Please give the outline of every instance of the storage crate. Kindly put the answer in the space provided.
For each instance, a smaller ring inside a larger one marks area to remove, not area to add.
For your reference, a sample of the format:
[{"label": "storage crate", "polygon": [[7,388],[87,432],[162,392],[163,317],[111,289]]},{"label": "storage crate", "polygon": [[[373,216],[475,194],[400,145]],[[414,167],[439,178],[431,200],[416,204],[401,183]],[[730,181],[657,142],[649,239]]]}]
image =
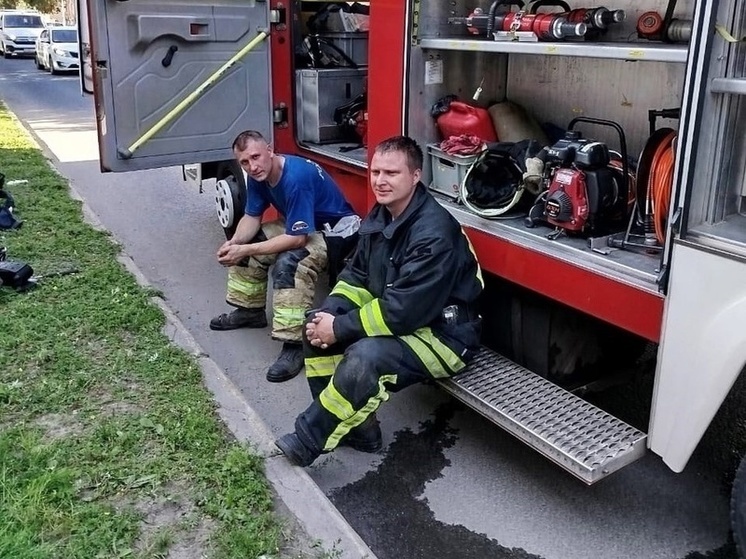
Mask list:
[{"label": "storage crate", "polygon": [[462,182],[472,164],[477,158],[479,154],[469,155],[458,155],[450,154],[440,149],[439,144],[427,144],[427,151],[430,157],[432,173],[432,181],[429,188],[439,193],[447,196],[453,199],[458,199],[461,182]]},{"label": "storage crate", "polygon": [[368,62],[368,32],[345,32],[343,33],[324,33],[319,36],[328,40],[348,56],[359,66],[367,66]]}]

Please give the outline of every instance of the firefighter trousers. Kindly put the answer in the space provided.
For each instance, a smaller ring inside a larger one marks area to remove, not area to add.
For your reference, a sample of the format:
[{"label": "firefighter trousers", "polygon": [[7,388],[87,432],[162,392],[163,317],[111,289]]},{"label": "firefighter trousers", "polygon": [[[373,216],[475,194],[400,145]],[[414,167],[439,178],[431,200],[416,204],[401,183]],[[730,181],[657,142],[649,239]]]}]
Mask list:
[{"label": "firefighter trousers", "polygon": [[[276,254],[251,257],[242,265],[229,267],[226,301],[232,306],[249,309],[264,308],[267,303],[269,269],[272,267],[272,326],[271,337],[277,340],[300,343],[302,330],[306,311],[312,307],[318,276],[325,270],[327,262],[326,244],[322,233],[316,232],[308,236],[305,247]],[[260,242],[285,233],[285,225],[283,219],[262,224],[260,232],[251,242]]]},{"label": "firefighter trousers", "polygon": [[[466,365],[454,353],[435,338],[429,328],[422,328],[412,335],[399,337],[392,336],[370,337],[360,339],[343,348],[335,346],[326,350],[311,346],[304,334],[303,340],[306,374],[313,400],[310,406],[296,419],[295,430],[302,443],[315,453],[333,450],[350,431],[365,421],[389,397],[389,393],[426,380],[455,374]],[[450,366],[444,366],[443,362],[451,362]]]}]

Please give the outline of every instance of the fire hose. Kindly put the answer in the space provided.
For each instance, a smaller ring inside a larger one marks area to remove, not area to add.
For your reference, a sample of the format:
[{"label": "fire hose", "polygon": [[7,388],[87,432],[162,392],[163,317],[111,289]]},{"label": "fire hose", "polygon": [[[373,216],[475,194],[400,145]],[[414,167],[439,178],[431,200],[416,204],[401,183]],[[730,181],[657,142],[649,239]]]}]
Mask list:
[{"label": "fire hose", "polygon": [[674,150],[676,135],[672,131],[657,147],[652,157],[647,187],[647,210],[651,217],[656,240],[660,245],[664,244],[666,236],[666,223],[670,207],[671,194],[673,182],[674,161],[675,159]]}]

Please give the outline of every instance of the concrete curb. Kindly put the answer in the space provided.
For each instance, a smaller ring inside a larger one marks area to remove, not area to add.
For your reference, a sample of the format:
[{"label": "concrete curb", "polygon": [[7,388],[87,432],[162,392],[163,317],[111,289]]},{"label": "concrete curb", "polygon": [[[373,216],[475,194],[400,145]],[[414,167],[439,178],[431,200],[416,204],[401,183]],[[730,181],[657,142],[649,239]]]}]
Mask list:
[{"label": "concrete curb", "polygon": [[[166,318],[165,333],[171,341],[195,356],[201,368],[204,384],[218,405],[217,413],[237,440],[249,443],[256,452],[265,459],[265,473],[274,490],[311,540],[320,544],[321,548],[339,559],[377,559],[374,554],[303,468],[291,465],[274,445],[274,437],[255,410],[251,408],[238,389],[219,366],[206,354],[176,315],[161,298],[153,297],[152,301],[162,310]],[[123,253],[117,258],[142,287],[152,287],[145,276],[129,256]],[[95,229],[106,230],[98,218],[71,184],[70,194],[82,203],[84,217]]]}]

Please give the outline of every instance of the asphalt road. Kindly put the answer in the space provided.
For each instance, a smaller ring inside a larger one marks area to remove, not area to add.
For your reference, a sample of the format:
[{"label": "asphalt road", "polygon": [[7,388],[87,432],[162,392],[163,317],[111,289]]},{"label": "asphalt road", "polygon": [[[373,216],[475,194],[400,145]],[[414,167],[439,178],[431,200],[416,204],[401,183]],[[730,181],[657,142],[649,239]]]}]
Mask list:
[{"label": "asphalt road", "polygon": [[[729,539],[727,496],[723,495],[717,477],[695,463],[682,474],[673,474],[652,454],[592,487],[585,486],[473,412],[457,404],[433,386],[419,386],[394,395],[379,412],[384,435],[384,450],[376,456],[343,449],[323,457],[308,471],[380,559],[459,558],[631,559],[735,558]],[[92,98],[80,96],[77,77],[54,77],[36,70],[32,60],[0,60],[0,97],[36,136],[60,173],[70,180],[115,239],[133,259],[206,351],[223,368],[276,436],[291,430],[295,416],[308,404],[308,391],[302,376],[280,385],[265,382],[264,372],[281,347],[268,337],[267,330],[214,332],[206,328],[211,316],[227,310],[224,301],[225,270],[215,263],[214,253],[223,238],[214,214],[212,195],[190,190],[182,180],[180,167],[116,175],[99,173]],[[16,209],[23,219],[23,206]]]}]

